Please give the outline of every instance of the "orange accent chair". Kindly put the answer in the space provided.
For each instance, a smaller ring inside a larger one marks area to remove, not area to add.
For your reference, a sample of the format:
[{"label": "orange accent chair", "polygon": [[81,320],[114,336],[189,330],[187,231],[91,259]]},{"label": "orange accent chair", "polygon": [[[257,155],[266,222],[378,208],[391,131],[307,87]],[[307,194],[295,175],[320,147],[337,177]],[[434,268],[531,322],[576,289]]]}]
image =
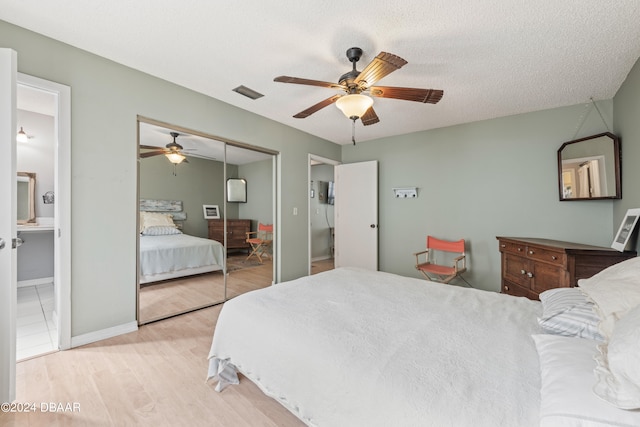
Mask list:
[{"label": "orange accent chair", "polygon": [[255,256],[262,265],[263,261],[263,257],[268,257],[272,255],[270,254],[273,238],[273,224],[266,224],[258,223],[258,231],[246,232],[246,240],[251,246],[250,252],[247,258],[248,261],[251,257]]},{"label": "orange accent chair", "polygon": [[[465,240],[451,241],[441,240],[427,235],[426,244],[426,250],[414,254],[416,258],[416,263],[415,268],[421,272],[428,280],[437,281],[446,284],[466,271]],[[443,257],[439,265],[437,261],[436,255]],[[424,262],[420,262],[420,255],[424,255]],[[447,258],[451,261],[445,265],[445,258]]]}]

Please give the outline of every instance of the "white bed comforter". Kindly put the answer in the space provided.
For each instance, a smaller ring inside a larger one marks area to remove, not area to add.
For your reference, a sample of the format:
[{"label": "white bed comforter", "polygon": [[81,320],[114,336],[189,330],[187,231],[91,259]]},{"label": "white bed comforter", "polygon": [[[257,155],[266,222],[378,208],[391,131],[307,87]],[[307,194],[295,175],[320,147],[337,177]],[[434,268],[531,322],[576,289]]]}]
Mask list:
[{"label": "white bed comforter", "polygon": [[342,268],[245,294],[225,303],[218,320],[210,353],[209,378],[217,379],[219,388],[237,381],[236,369],[252,380],[268,395],[276,399],[310,426],[489,426],[537,426],[540,388],[538,356],[531,335],[539,332],[536,318],[541,308],[538,302],[495,293],[434,283],[380,272]]},{"label": "white bed comforter", "polygon": [[216,241],[183,234],[175,234],[173,235],[149,236],[140,236],[140,268],[142,277],[151,277],[158,274],[169,273],[187,269],[213,265],[224,265],[224,246]]}]

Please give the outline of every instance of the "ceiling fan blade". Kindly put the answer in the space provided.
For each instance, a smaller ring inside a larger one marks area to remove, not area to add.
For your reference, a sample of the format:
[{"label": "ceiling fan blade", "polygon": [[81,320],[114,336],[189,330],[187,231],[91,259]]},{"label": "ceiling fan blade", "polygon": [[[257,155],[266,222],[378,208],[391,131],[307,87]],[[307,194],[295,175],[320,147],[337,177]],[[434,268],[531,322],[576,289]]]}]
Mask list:
[{"label": "ceiling fan blade", "polygon": [[368,64],[356,78],[353,82],[360,86],[363,90],[372,85],[379,80],[408,63],[407,61],[395,55],[385,52],[381,52]]},{"label": "ceiling fan blade", "polygon": [[142,153],[139,154],[140,158],[145,158],[154,156],[161,155],[165,154],[165,151],[161,150],[157,151],[154,151]]},{"label": "ceiling fan blade", "polygon": [[328,88],[341,89],[345,90],[345,87],[340,84],[322,81],[307,79],[300,78],[287,76],[281,76],[274,78],[274,82],[290,83],[313,86],[324,87]]},{"label": "ceiling fan blade", "polygon": [[336,102],[342,95],[335,95],[322,101],[300,112],[293,116],[295,118],[305,118],[323,108]]},{"label": "ceiling fan blade", "polygon": [[163,147],[153,146],[144,145],[140,145],[141,150],[142,149],[146,149],[157,150],[164,149]]},{"label": "ceiling fan blade", "polygon": [[390,98],[435,104],[439,102],[443,96],[443,90],[413,88],[395,87],[388,87],[376,86],[370,88],[370,95],[375,97]]},{"label": "ceiling fan blade", "polygon": [[373,108],[374,107],[370,107],[361,118],[361,120],[364,126],[366,126],[374,124],[380,122],[379,118]]}]

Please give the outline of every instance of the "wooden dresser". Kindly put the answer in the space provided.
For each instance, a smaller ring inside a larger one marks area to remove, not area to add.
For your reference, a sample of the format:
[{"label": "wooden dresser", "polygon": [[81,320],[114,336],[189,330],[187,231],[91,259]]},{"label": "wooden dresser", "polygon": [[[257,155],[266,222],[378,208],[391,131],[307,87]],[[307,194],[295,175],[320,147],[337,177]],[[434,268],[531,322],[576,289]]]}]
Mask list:
[{"label": "wooden dresser", "polygon": [[[250,245],[246,241],[246,233],[250,231],[251,225],[251,220],[245,219],[227,219],[227,249],[249,249]],[[208,219],[208,238],[224,244],[224,219]]]},{"label": "wooden dresser", "polygon": [[512,295],[536,299],[540,293],[546,290],[559,287],[575,287],[579,279],[588,278],[612,265],[636,256],[636,251],[620,252],[610,248],[546,239],[535,238],[497,237],[501,254],[501,292]]}]

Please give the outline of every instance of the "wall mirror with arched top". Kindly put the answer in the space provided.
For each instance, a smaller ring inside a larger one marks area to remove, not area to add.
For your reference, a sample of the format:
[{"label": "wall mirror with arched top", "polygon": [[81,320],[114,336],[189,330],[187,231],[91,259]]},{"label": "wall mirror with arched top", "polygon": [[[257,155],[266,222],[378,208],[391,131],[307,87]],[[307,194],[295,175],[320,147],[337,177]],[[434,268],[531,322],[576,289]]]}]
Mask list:
[{"label": "wall mirror with arched top", "polygon": [[557,156],[558,162],[559,197],[561,201],[612,199],[621,199],[621,176],[620,167],[621,161],[620,138],[607,132],[571,141],[565,142],[558,150]]}]

